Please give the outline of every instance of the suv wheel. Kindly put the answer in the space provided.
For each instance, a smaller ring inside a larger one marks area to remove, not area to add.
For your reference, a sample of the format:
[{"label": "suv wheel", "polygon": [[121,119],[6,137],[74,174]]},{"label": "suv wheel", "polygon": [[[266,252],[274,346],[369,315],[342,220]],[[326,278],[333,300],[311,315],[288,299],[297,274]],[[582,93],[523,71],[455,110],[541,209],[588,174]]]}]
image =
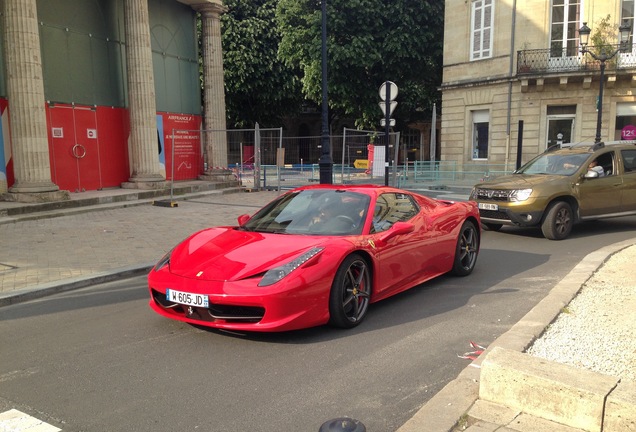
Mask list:
[{"label": "suv wheel", "polygon": [[561,240],[566,238],[571,232],[573,224],[573,214],[571,206],[567,203],[562,201],[558,201],[553,203],[549,206],[542,224],[541,227],[543,234],[547,239],[554,240]]}]

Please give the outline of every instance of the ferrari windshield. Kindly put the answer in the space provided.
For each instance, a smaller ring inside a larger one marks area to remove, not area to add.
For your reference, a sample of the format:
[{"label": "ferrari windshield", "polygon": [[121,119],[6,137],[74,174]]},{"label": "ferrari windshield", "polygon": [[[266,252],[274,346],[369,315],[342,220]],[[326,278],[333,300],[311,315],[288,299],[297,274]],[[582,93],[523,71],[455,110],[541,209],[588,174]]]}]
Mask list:
[{"label": "ferrari windshield", "polygon": [[566,154],[562,153],[545,153],[540,155],[523,166],[514,173],[519,174],[538,174],[561,175],[567,176],[573,174],[578,171],[581,166],[591,157],[589,153]]},{"label": "ferrari windshield", "polygon": [[356,235],[361,234],[368,209],[370,200],[369,196],[360,193],[331,189],[310,189],[286,194],[269,204],[258,212],[246,223],[239,228],[250,231],[269,233],[320,235]]}]

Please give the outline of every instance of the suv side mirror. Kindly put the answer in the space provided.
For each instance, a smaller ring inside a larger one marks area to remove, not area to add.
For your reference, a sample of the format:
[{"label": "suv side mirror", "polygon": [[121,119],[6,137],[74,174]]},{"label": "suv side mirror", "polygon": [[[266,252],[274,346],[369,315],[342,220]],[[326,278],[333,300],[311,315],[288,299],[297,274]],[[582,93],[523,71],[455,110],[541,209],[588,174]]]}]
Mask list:
[{"label": "suv side mirror", "polygon": [[584,177],[589,179],[590,178],[597,178],[599,177],[599,173],[595,171],[591,170],[589,170],[585,173]]}]

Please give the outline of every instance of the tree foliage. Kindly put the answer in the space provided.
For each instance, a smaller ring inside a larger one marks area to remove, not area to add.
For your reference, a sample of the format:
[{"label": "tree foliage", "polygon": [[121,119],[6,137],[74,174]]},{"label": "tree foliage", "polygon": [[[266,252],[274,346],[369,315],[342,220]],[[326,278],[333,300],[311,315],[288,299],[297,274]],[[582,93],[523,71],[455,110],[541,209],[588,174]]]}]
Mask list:
[{"label": "tree foliage", "polygon": [[[431,105],[439,99],[437,87],[441,81],[444,3],[438,0],[327,0],[328,96],[331,117],[353,118],[359,127],[376,128],[382,115],[378,106],[380,85],[388,79],[399,86],[398,106],[393,116],[399,125],[430,117]],[[275,127],[283,116],[297,114],[303,99],[321,105],[322,66],[321,0],[223,0],[229,10],[222,18],[222,30],[227,108],[230,126],[252,126],[254,122]]]},{"label": "tree foliage", "polygon": [[277,56],[281,36],[275,24],[275,11],[278,0],[224,0],[224,4],[228,7],[228,12],[222,15],[222,41],[224,61],[224,72],[228,126],[233,128],[252,127],[258,121],[261,126],[270,127],[279,126],[284,116],[297,113],[302,102],[299,75],[293,68],[284,64]]},{"label": "tree foliage", "polygon": [[[437,87],[441,81],[441,70],[443,46],[443,24],[444,4],[437,0],[327,0],[328,93],[330,110],[335,110],[340,116],[353,117],[358,126],[369,127],[376,126],[382,115],[378,105],[378,87],[386,80],[395,82],[399,88],[398,105],[394,117],[402,124],[417,120],[429,115],[432,104],[438,100]],[[303,95],[318,104],[321,99],[321,0],[279,0],[276,17],[282,38],[278,54],[289,67],[300,69]]]},{"label": "tree foliage", "polygon": [[614,51],[618,33],[618,25],[611,22],[611,16],[608,14],[607,16],[603,17],[595,23],[595,26],[592,34],[590,38],[590,43],[593,50],[597,56],[610,55]]}]

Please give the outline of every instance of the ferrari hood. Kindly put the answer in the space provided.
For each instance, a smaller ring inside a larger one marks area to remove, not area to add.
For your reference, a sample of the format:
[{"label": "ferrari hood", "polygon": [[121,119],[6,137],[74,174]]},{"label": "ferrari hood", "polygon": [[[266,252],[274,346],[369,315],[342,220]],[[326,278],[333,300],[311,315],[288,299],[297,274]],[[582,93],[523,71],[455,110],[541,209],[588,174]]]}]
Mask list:
[{"label": "ferrari hood", "polygon": [[326,238],[307,236],[293,236],[281,234],[270,234],[242,231],[229,227],[218,227],[204,230],[197,233],[178,245],[173,251],[170,258],[170,272],[183,277],[212,281],[226,281],[237,280],[253,276],[288,262],[315,246],[319,246],[326,243]]}]

